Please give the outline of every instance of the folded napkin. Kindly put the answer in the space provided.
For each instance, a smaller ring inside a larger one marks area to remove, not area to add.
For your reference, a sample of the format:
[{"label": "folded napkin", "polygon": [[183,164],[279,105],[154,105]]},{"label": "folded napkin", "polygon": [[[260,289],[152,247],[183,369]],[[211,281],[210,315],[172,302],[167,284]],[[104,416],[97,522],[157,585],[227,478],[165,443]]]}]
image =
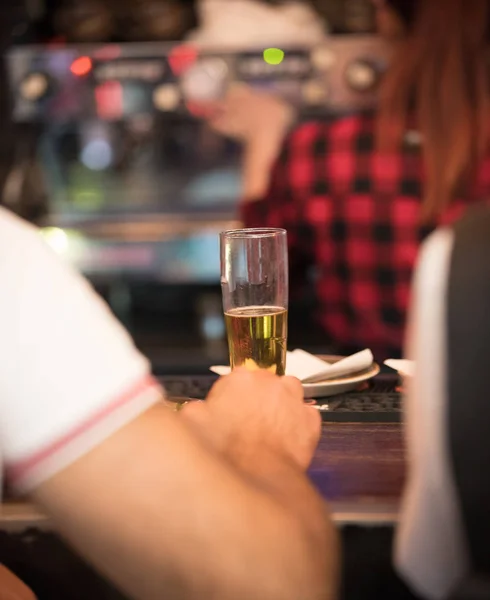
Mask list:
[{"label": "folded napkin", "polygon": [[[317,357],[302,350],[298,349],[287,353],[286,370],[286,375],[295,376],[304,383],[315,383],[358,372],[369,368],[373,362],[373,356],[371,351],[367,349],[342,359],[336,363],[330,364]],[[209,369],[219,375],[226,375],[230,373],[230,367],[226,366],[213,366]]]},{"label": "folded napkin", "polygon": [[410,360],[387,359],[384,364],[393,369],[399,372],[399,374],[403,376],[410,377],[414,375],[415,369],[415,362]]}]

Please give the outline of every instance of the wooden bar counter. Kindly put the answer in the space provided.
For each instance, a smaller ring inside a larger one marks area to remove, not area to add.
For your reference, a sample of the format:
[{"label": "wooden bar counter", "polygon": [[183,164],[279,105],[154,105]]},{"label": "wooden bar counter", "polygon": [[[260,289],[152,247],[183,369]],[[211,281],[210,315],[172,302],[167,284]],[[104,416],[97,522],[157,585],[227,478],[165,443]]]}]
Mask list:
[{"label": "wooden bar counter", "polygon": [[[335,521],[341,525],[349,524],[378,525],[392,524],[396,522],[400,497],[405,475],[404,451],[401,426],[397,424],[373,423],[349,423],[327,422],[323,424],[322,438],[310,469],[310,475],[312,480],[330,504]],[[0,529],[17,531],[30,527],[51,528],[51,522],[31,504],[20,502],[6,502],[0,508]]]}]

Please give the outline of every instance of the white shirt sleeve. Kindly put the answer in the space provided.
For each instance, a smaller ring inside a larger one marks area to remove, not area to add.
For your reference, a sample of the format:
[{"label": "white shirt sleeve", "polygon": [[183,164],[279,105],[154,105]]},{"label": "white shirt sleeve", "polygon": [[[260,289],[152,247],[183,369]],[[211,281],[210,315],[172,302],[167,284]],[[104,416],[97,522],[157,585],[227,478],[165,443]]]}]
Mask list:
[{"label": "white shirt sleeve", "polygon": [[149,363],[136,349],[127,333],[87,281],[54,253],[42,239],[37,230],[4,209],[0,209],[0,283],[1,287],[0,334],[0,447],[8,478],[15,489],[24,492],[30,490],[87,452],[160,399],[163,392],[152,377]]},{"label": "white shirt sleeve", "polygon": [[405,429],[409,467],[395,543],[395,563],[398,571],[412,589],[423,598],[438,600],[447,598],[467,571],[468,556],[460,510],[449,458],[446,384],[447,380],[446,347],[446,298],[454,236],[450,230],[439,229],[428,238],[422,248],[414,279],[414,291],[410,317],[408,357],[415,360],[415,373],[408,381],[408,392],[405,401]]}]

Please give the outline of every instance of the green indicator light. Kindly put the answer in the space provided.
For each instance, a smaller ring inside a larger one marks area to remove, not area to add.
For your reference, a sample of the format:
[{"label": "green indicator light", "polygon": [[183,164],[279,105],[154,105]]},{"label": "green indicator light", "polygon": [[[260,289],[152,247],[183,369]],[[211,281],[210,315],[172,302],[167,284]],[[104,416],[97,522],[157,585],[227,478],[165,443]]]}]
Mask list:
[{"label": "green indicator light", "polygon": [[265,62],[271,65],[279,65],[283,61],[285,54],[282,50],[275,48],[271,48],[264,50],[264,58]]}]

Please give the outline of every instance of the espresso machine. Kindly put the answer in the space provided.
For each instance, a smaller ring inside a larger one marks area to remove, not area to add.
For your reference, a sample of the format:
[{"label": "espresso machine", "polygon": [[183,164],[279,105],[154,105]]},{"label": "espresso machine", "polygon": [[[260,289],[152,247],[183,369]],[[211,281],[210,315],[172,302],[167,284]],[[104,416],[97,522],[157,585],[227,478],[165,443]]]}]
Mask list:
[{"label": "espresso machine", "polygon": [[[49,43],[26,41],[12,46],[5,57],[15,132],[11,166],[3,184],[1,203],[38,225],[49,244],[91,280],[159,371],[199,372],[227,357],[221,306],[218,237],[219,231],[240,226],[237,218],[240,189],[241,148],[237,143],[213,133],[199,114],[199,101],[223,98],[229,86],[238,81],[281,96],[295,107],[300,119],[371,108],[376,102],[376,90],[389,56],[382,42],[371,34],[345,34],[327,36],[323,44],[307,48],[283,48],[286,56],[279,66],[265,63],[262,48],[234,49],[194,45],[181,41],[140,41],[143,25],[138,35],[128,28],[126,40],[115,34],[116,21],[111,21],[95,1],[86,3],[85,22],[75,10],[61,10],[52,24],[53,37]],[[99,29],[96,33],[86,23],[97,4]],[[183,31],[193,20],[185,10],[178,21]],[[65,39],[55,37],[64,22]],[[312,348],[308,340],[299,339],[295,343]]]}]

